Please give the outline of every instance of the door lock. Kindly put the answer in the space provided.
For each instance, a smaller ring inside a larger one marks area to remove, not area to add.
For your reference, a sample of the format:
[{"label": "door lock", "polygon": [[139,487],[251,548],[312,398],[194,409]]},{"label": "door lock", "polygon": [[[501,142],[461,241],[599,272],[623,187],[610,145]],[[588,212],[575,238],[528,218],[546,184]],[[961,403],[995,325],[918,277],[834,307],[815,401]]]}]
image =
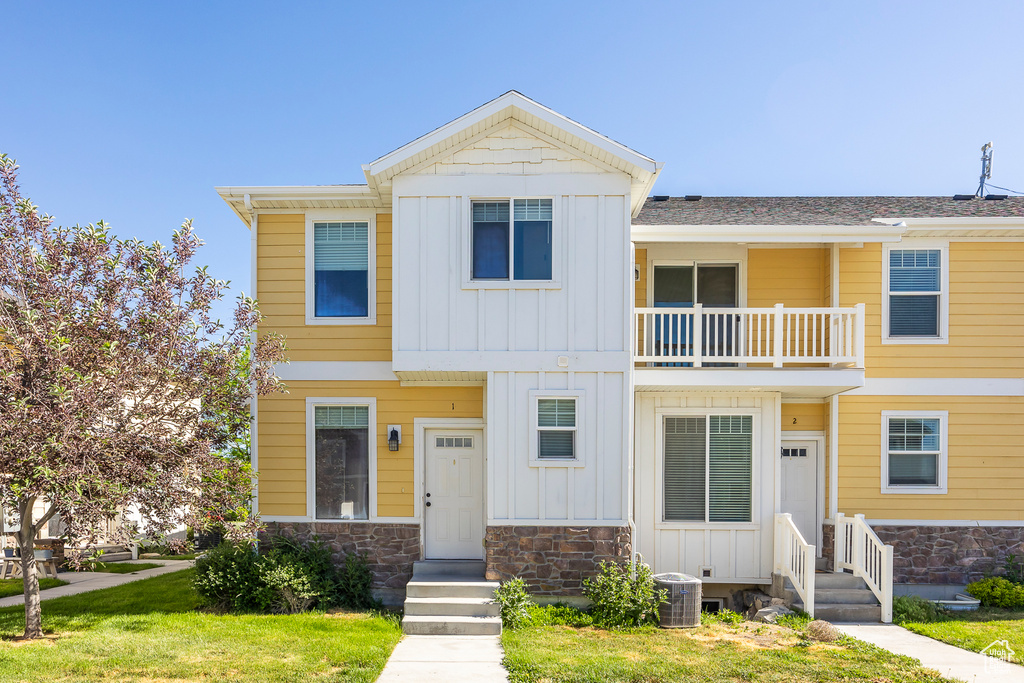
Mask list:
[{"label": "door lock", "polygon": [[429,501],[425,503],[426,508],[431,506],[431,501],[430,503]]}]

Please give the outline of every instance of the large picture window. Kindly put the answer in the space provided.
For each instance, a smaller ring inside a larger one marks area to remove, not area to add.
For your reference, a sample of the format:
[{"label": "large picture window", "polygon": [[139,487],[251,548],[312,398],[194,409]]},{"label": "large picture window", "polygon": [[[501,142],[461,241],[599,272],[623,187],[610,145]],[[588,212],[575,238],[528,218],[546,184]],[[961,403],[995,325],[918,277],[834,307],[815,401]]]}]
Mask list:
[{"label": "large picture window", "polygon": [[553,213],[551,199],[515,199],[498,201],[472,201],[472,280],[503,280],[548,281],[552,279],[552,235]]},{"label": "large picture window", "polygon": [[369,405],[314,405],[313,410],[314,432],[315,504],[316,519],[330,520],[353,519],[365,520],[369,517],[370,415]]},{"label": "large picture window", "polygon": [[917,412],[905,413],[888,411],[883,414],[883,491],[888,493],[943,492],[945,488],[946,468],[946,413],[925,413]]},{"label": "large picture window", "polygon": [[320,318],[364,318],[369,316],[369,222],[332,222],[326,221],[313,223],[314,251],[314,316]]},{"label": "large picture window", "polygon": [[664,522],[723,522],[744,523],[752,521],[753,416],[748,415],[712,415],[708,416],[664,417]]}]

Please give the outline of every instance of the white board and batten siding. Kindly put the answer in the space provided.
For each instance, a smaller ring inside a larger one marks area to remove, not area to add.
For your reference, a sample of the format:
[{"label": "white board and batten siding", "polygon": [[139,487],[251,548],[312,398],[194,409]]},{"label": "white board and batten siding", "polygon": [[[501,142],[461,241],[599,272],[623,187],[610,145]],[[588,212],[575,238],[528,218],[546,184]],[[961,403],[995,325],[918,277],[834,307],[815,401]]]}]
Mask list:
[{"label": "white board and batten siding", "polygon": [[[489,524],[597,523],[624,524],[627,517],[631,349],[630,344],[633,283],[630,241],[630,176],[592,159],[570,153],[543,134],[515,125],[486,134],[465,148],[428,165],[407,169],[392,179],[394,244],[393,261],[394,304],[393,368],[403,381],[480,381],[486,383],[486,509]],[[552,278],[550,282],[472,281],[471,276],[472,201],[508,198],[550,198],[552,202]],[[582,425],[576,439],[582,462],[556,464],[531,462],[530,445],[537,437],[531,414],[532,395],[539,390],[581,391],[577,409]]]},{"label": "white board and batten siding", "polygon": [[[778,476],[778,427],[780,398],[776,394],[708,395],[653,393],[637,393],[635,401],[636,422],[635,427],[635,516],[638,551],[656,572],[683,572],[713,583],[768,583],[772,571],[773,527],[774,511],[778,505],[775,483]],[[664,444],[661,426],[665,416],[743,414],[753,415],[752,519],[750,523],[664,522],[662,477]],[[711,568],[711,577],[703,576],[702,571]]]}]

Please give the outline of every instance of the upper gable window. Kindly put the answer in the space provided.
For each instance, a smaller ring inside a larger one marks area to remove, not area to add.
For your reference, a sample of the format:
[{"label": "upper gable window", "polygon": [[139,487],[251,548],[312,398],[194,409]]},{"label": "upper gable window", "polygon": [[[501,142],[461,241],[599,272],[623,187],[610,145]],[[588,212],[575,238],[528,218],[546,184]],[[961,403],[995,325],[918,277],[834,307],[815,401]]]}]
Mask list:
[{"label": "upper gable window", "polygon": [[946,247],[933,248],[888,248],[885,253],[885,309],[883,317],[885,327],[883,339],[889,342],[920,343],[943,343],[947,337],[948,323],[948,252]]},{"label": "upper gable window", "polygon": [[497,201],[473,201],[472,206],[472,280],[548,281],[552,279],[552,199],[513,199]]},{"label": "upper gable window", "polygon": [[307,285],[306,324],[372,324],[374,316],[374,220],[370,217],[340,215],[321,218],[307,216]]}]

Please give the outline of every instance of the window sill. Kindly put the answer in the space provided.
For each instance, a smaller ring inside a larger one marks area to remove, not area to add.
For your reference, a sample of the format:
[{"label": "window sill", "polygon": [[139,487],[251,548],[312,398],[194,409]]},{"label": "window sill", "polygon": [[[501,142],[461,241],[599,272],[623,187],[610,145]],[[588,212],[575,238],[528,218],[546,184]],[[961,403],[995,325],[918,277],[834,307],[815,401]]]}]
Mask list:
[{"label": "window sill", "polygon": [[529,462],[529,467],[544,468],[577,468],[584,467],[585,463],[579,459],[570,460],[542,459],[531,458]]},{"label": "window sill", "polygon": [[350,318],[344,317],[313,317],[307,316],[305,320],[305,325],[331,325],[340,326],[351,325],[372,326],[376,325],[376,317],[354,317]]},{"label": "window sill", "polygon": [[553,290],[562,288],[561,282],[552,281],[521,280],[469,280],[463,282],[462,289],[467,290],[481,289],[488,290],[510,290],[514,289],[533,290],[549,289]]},{"label": "window sill", "polygon": [[949,344],[948,338],[942,337],[884,337],[880,340],[882,344],[906,345],[937,344]]},{"label": "window sill", "polygon": [[943,486],[889,486],[883,485],[880,492],[884,495],[942,495],[947,494],[947,487]]},{"label": "window sill", "polygon": [[655,524],[655,528],[659,530],[747,530],[756,531],[761,529],[760,523],[753,522],[674,522],[663,521]]}]

